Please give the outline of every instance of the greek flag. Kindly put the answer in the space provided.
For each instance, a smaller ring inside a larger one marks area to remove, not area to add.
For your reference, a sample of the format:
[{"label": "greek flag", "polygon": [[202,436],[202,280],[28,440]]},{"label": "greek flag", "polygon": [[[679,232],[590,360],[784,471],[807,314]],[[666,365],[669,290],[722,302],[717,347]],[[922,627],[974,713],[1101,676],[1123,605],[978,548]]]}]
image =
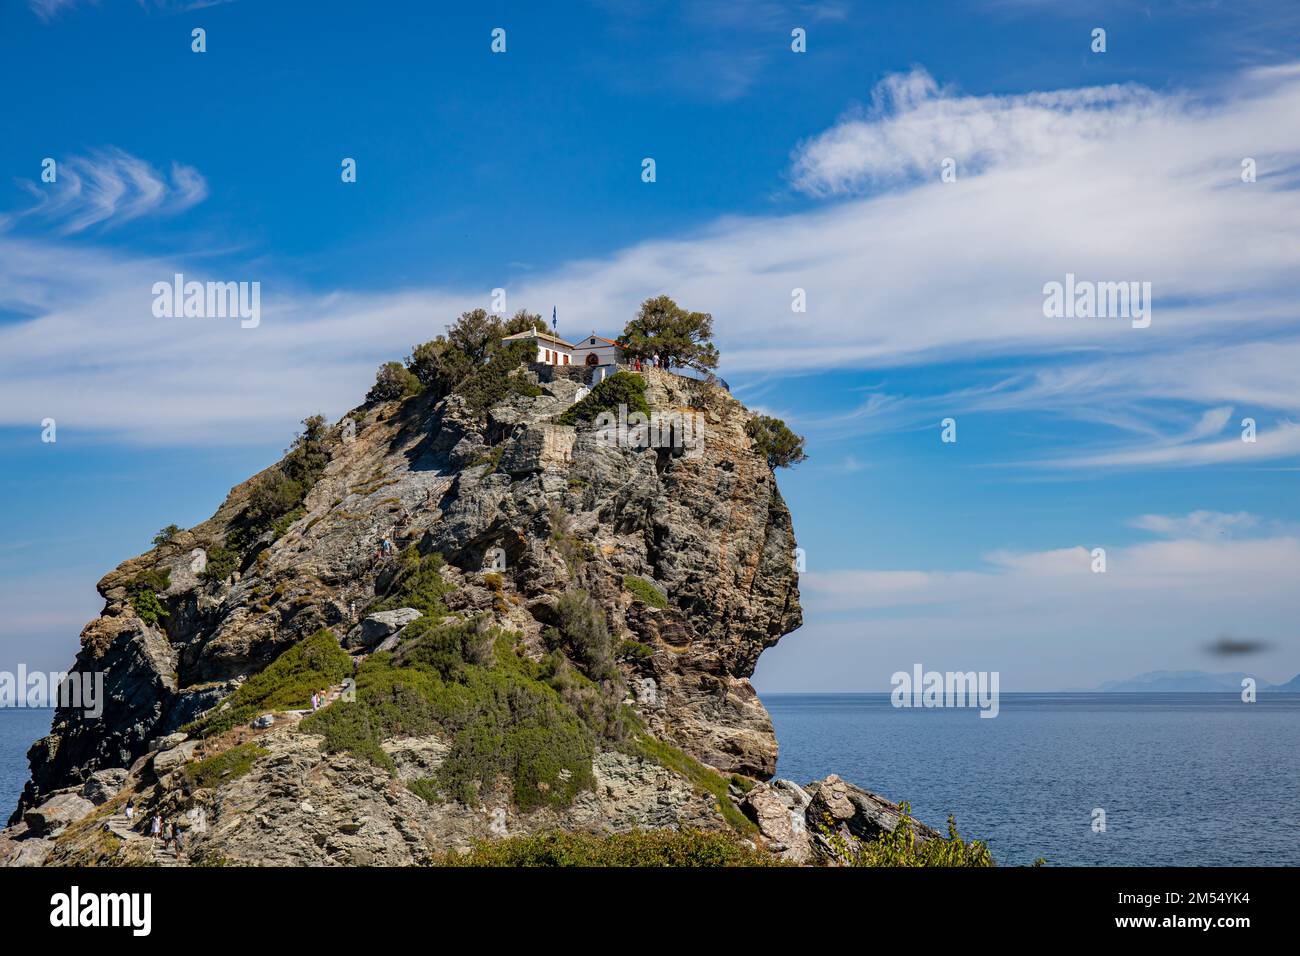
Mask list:
[{"label": "greek flag", "polygon": [[553,312],[552,323],[553,331],[557,331],[557,319],[556,308],[557,307],[553,306]]}]

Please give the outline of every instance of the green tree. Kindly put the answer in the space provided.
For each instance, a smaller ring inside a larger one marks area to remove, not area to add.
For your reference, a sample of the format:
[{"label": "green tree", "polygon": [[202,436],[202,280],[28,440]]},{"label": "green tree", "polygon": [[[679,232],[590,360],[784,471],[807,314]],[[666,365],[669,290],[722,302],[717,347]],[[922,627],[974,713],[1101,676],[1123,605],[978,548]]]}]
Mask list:
[{"label": "green tree", "polygon": [[504,324],[504,334],[511,335],[531,330],[544,332],[548,331],[547,325],[539,314],[530,313],[522,308]]},{"label": "green tree", "polygon": [[655,361],[661,368],[686,367],[707,371],[717,367],[719,359],[717,348],[712,344],[712,317],[709,313],[690,312],[680,307],[666,294],[643,301],[637,316],[625,326],[621,344],[626,356],[644,361]]},{"label": "green tree", "polygon": [[474,369],[470,361],[464,353],[450,343],[445,335],[414,347],[407,359],[407,366],[425,388],[430,389],[438,398],[446,395]]},{"label": "green tree", "polygon": [[290,448],[286,449],[286,458],[283,463],[286,474],[293,480],[305,483],[309,488],[320,475],[328,461],[328,455],[323,444],[329,424],[323,415],[316,414],[302,420],[303,431],[295,436]]},{"label": "green tree", "polygon": [[159,546],[166,543],[183,530],[175,524],[169,524],[160,530],[152,539],[154,545]]},{"label": "green tree", "polygon": [[783,421],[777,418],[764,415],[756,415],[746,426],[746,430],[755,447],[766,459],[770,468],[789,467],[806,460],[807,456],[804,451],[805,439],[791,431]]},{"label": "green tree", "polygon": [[418,393],[422,386],[420,379],[401,362],[391,361],[382,364],[377,371],[375,383],[366,395],[367,402],[387,401],[404,398]]},{"label": "green tree", "polygon": [[473,366],[483,365],[499,345],[504,333],[504,326],[499,317],[495,316],[480,308],[465,312],[448,328],[447,339],[450,345],[462,352]]}]

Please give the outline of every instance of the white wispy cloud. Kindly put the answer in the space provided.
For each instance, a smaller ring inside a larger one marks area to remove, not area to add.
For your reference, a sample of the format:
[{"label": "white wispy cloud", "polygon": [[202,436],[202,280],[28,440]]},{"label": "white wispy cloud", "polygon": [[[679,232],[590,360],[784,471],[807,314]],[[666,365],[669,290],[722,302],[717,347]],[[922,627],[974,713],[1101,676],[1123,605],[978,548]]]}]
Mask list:
[{"label": "white wispy cloud", "polygon": [[937,177],[941,161],[952,158],[963,176],[995,166],[1026,165],[1113,139],[1178,109],[1179,104],[1139,86],[1116,85],[1009,96],[960,96],[943,89],[927,71],[918,67],[907,73],[888,76],[873,89],[869,106],[852,113],[833,128],[800,145],[795,154],[791,179],[799,190],[818,196],[856,192],[871,186],[911,178]]},{"label": "white wispy cloud", "polygon": [[10,225],[24,219],[37,219],[64,236],[79,233],[95,226],[109,227],[149,215],[169,215],[185,211],[205,199],[208,193],[206,181],[195,167],[173,162],[169,177],[144,160],[115,147],[80,156],[56,159],[56,180],[52,183],[19,180],[20,185],[35,198],[36,204],[10,214],[6,219]]},{"label": "white wispy cloud", "polygon": [[1148,514],[1139,516],[1131,521],[1131,525],[1166,537],[1213,538],[1217,536],[1232,535],[1257,528],[1260,522],[1258,517],[1247,512],[1228,513],[1205,510],[1198,510],[1182,516]]},{"label": "white wispy cloud", "polygon": [[[1072,91],[963,99],[915,73],[893,81],[878,113],[849,121],[864,158],[857,173],[820,174],[819,183],[853,183],[885,172],[874,137],[893,144],[929,179],[902,179],[868,196],[845,196],[788,215],[727,217],[688,235],[647,240],[605,256],[531,273],[508,289],[512,306],[559,303],[566,327],[615,329],[646,296],[664,292],[713,315],[726,375],[736,372],[789,375],[843,367],[888,368],[1006,358],[1009,370],[946,395],[881,391],[848,415],[806,423],[814,429],[831,423],[843,433],[913,427],[951,413],[1037,409],[1109,425],[1122,439],[1042,461],[1042,466],[1104,467],[1286,458],[1300,450],[1300,341],[1296,334],[1300,219],[1300,128],[1277,118],[1300,114],[1300,66],[1244,73],[1213,99],[1136,90]],[[54,406],[79,426],[161,438],[281,434],[307,411],[343,412],[363,393],[379,360],[402,355],[464,309],[486,304],[487,290],[446,287],[406,288],[382,294],[306,290],[267,265],[220,267],[197,255],[148,259],[0,234],[0,307],[33,319],[0,327],[0,421],[37,422]],[[263,320],[255,331],[214,320],[159,320],[150,315],[150,287],[178,271],[196,280],[262,281]],[[1085,278],[1151,281],[1154,301],[1152,327],[1136,330],[1123,320],[1045,319],[1041,287],[1068,272]],[[135,215],[198,201],[203,177],[187,167],[173,172],[163,199],[123,171],[97,192],[116,197],[67,208],[55,221],[73,224],[106,208]],[[938,163],[955,145],[945,127],[954,111],[964,122],[962,156],[983,158],[953,184],[938,181]],[[1226,413],[1261,417],[1259,442],[1251,446],[1213,428]],[[1245,155],[1259,162],[1259,182],[1241,183],[1239,173]],[[794,288],[807,290],[808,312],[789,309]],[[1018,150],[997,146],[1005,133]],[[78,390],[55,387],[72,377]]]}]

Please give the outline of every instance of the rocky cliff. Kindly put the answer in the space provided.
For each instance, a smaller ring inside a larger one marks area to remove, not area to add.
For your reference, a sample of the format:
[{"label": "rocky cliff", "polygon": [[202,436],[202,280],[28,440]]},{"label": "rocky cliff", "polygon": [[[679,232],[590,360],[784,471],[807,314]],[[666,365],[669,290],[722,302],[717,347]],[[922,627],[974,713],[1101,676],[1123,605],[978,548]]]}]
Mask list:
[{"label": "rocky cliff", "polygon": [[[189,837],[186,858],[210,862],[302,864],[417,864],[475,840],[559,828],[611,832],[650,827],[735,828],[798,859],[807,856],[802,817],[814,795],[764,783],[776,770],[777,744],[769,717],[748,680],[761,653],[801,624],[791,518],[769,466],[745,432],[751,413],[718,386],[650,369],[641,382],[648,409],[677,423],[649,437],[558,420],[585,391],[586,370],[530,366],[489,400],[457,393],[368,402],[331,427],[319,422],[277,466],[235,488],[211,519],[122,564],[98,583],[106,608],[82,633],[76,671],[104,673],[107,698],[101,719],[65,707],[29,754],[32,777],[0,843],[0,860],[17,863],[147,862],[156,847],[140,838],[138,821],[156,814],[178,821]],[[319,714],[308,703],[315,690],[325,692]]]}]

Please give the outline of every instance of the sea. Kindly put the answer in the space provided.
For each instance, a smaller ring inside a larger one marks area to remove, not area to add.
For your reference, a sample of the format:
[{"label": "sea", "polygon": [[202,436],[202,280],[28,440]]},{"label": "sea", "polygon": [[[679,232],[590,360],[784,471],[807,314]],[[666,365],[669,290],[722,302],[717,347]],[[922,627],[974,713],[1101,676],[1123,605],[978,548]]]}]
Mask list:
[{"label": "sea", "polygon": [[[832,773],[890,800],[910,803],[914,818],[942,830],[952,814],[963,837],[986,840],[998,864],[1027,865],[1041,858],[1049,865],[1173,866],[1300,865],[1300,695],[1262,693],[1257,703],[1244,704],[1236,694],[1079,694],[1002,694],[997,718],[980,718],[975,709],[893,708],[888,694],[763,694],[781,745],[777,774],[803,784]],[[13,810],[28,775],[25,751],[50,728],[52,710],[0,708],[0,824]]]},{"label": "sea", "polygon": [[2,707],[0,711],[0,827],[4,826],[17,805],[18,799],[29,776],[29,769],[26,757],[27,751],[34,742],[49,733],[54,714],[54,709]]},{"label": "sea", "polygon": [[1237,694],[1054,693],[1001,695],[999,715],[990,719],[973,709],[894,708],[888,694],[763,694],[781,746],[776,775],[804,784],[832,773],[892,801],[910,803],[914,818],[944,831],[950,814],[963,837],[985,840],[998,864],[1028,865],[1041,858],[1050,866],[1151,866],[1300,865],[1300,694],[1261,694],[1256,703],[1244,704]]}]

